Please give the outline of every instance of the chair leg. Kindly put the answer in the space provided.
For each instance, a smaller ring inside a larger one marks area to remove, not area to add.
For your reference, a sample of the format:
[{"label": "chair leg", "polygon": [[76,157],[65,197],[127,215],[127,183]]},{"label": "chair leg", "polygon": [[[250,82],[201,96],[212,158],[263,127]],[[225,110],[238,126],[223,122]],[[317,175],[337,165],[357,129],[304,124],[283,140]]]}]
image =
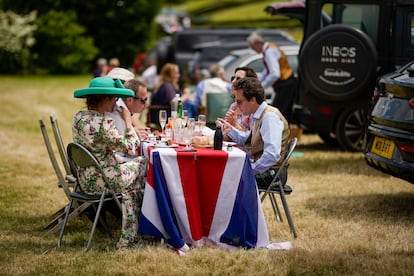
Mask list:
[{"label": "chair leg", "polygon": [[100,213],[104,202],[104,198],[106,193],[106,189],[104,189],[101,196],[99,203],[98,208],[96,212],[95,217],[93,224],[88,241],[86,249],[87,252],[90,249],[94,233],[95,232],[98,221],[100,218]]},{"label": "chair leg", "polygon": [[269,198],[271,202],[275,216],[276,220],[282,222],[283,222],[283,217],[282,219],[281,213],[279,208],[274,194],[272,193],[270,193],[269,196]]},{"label": "chair leg", "polygon": [[58,244],[58,247],[61,247],[62,241],[63,236],[64,232],[69,216],[70,212],[71,214],[72,203],[73,205],[73,200],[72,198],[66,208],[66,212],[63,223],[62,224],[57,244]]},{"label": "chair leg", "polygon": [[297,238],[297,235],[292,217],[291,216],[290,212],[285,195],[282,184],[280,183],[279,182],[280,194],[281,200],[283,205],[288,222],[290,229],[291,232],[294,238]]}]

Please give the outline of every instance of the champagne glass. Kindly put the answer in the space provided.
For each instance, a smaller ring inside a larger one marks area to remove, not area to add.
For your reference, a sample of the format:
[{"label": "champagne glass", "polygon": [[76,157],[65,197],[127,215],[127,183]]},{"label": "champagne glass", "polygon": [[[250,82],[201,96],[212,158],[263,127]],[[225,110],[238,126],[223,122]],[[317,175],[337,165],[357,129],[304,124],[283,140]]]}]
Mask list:
[{"label": "champagne glass", "polygon": [[187,124],[188,120],[188,110],[182,110],[182,119],[181,117],[182,121],[182,125],[183,129]]},{"label": "champagne glass", "polygon": [[200,128],[200,132],[203,133],[204,128],[206,125],[206,116],[204,115],[199,115],[198,118],[198,120]]},{"label": "champagne glass", "polygon": [[164,131],[167,119],[167,111],[165,110],[160,110],[159,113],[159,122],[161,126],[162,130],[163,133]]}]

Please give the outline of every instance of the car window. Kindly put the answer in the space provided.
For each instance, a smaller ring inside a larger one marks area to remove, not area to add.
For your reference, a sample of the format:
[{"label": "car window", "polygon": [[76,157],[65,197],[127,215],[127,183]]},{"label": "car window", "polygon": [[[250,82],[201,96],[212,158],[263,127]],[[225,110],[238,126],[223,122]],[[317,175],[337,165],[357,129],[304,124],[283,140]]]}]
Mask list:
[{"label": "car window", "polygon": [[251,68],[256,72],[262,72],[264,67],[263,65],[263,61],[262,58],[258,58],[258,59],[253,60],[246,65]]},{"label": "car window", "polygon": [[[372,40],[375,44],[377,41],[378,33],[379,15],[380,7],[376,4],[337,4],[327,3],[322,6],[322,13],[325,12],[331,16],[330,24],[343,24],[354,27],[362,31],[368,35]],[[324,20],[324,24],[322,25],[327,25],[328,21]]]}]

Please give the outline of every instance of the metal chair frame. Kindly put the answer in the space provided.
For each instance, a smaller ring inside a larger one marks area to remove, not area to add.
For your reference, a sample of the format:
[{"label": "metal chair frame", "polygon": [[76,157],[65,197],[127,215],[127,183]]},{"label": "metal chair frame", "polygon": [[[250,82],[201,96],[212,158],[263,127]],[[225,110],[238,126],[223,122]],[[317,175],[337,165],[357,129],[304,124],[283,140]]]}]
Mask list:
[{"label": "metal chair frame", "polygon": [[[110,188],[109,181],[104,172],[99,162],[93,154],[84,146],[75,142],[70,142],[67,147],[67,154],[70,167],[72,173],[76,178],[74,189],[70,196],[70,201],[68,207],[67,205],[65,216],[58,240],[58,247],[61,247],[63,235],[71,212],[72,205],[75,201],[79,202],[83,202],[82,206],[84,206],[83,210],[90,206],[95,208],[98,203],[92,228],[90,232],[86,248],[86,251],[90,249],[94,233],[96,229],[99,220],[113,241],[114,239],[110,230],[107,226],[101,215],[101,211],[104,203],[105,202],[114,200],[121,211],[122,209],[120,201],[121,195],[116,193]],[[90,166],[96,167],[102,177],[105,184],[104,188],[101,194],[92,195],[82,192],[77,172],[79,168],[91,167]]]},{"label": "metal chair frame", "polygon": [[[275,194],[279,194],[288,222],[291,232],[294,238],[297,238],[297,235],[293,220],[290,212],[286,197],[286,194],[290,194],[292,191],[289,185],[284,185],[280,179],[280,174],[281,170],[278,170],[273,179],[271,183],[267,189],[259,189],[259,193],[262,193],[261,200],[262,204],[264,200],[269,194],[269,196],[276,219],[277,220],[283,221],[276,199]],[[296,146],[297,142],[297,138],[295,137],[289,141],[289,145],[288,152],[280,167],[287,167],[290,158]]]}]

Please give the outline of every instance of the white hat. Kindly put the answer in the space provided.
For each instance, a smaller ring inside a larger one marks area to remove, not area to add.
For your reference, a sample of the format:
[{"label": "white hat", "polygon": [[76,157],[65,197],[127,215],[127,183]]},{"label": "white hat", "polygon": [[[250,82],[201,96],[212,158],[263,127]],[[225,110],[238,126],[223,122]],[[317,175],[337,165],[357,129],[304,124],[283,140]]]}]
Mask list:
[{"label": "white hat", "polygon": [[115,67],[109,72],[108,73],[106,76],[111,78],[114,79],[119,79],[122,81],[127,81],[133,79],[134,79],[135,75],[130,71],[126,69],[119,67]]}]

